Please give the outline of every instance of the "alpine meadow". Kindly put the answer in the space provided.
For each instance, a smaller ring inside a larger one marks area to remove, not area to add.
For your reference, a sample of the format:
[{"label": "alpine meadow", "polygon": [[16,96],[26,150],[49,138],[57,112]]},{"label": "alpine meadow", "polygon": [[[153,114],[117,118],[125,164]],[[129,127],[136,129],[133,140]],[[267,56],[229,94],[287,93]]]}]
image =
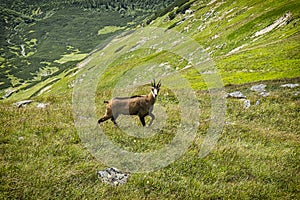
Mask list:
[{"label": "alpine meadow", "polygon": [[[0,42],[0,199],[185,199],[300,199],[300,12],[300,0],[164,0],[111,0],[36,0],[0,0],[1,31]],[[113,116],[113,106],[105,103],[111,100],[119,103],[117,108],[125,110],[128,101],[137,110],[127,115]],[[109,112],[109,120],[98,125],[98,120]],[[142,101],[143,106],[133,104]],[[151,98],[151,107],[146,103]],[[153,158],[145,157],[154,154]]]}]

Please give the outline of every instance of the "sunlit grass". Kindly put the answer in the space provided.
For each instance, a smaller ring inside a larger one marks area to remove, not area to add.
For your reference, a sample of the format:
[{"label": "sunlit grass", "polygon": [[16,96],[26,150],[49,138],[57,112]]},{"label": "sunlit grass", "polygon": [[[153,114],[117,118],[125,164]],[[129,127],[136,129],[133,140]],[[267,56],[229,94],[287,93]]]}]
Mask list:
[{"label": "sunlit grass", "polygon": [[71,61],[79,61],[85,58],[88,54],[72,53],[71,54],[63,55],[62,58],[58,59],[60,60],[55,60],[54,62],[61,64]]},{"label": "sunlit grass", "polygon": [[101,29],[98,31],[98,35],[106,34],[115,32],[121,30],[123,30],[127,27],[113,26],[105,26],[105,27]]}]

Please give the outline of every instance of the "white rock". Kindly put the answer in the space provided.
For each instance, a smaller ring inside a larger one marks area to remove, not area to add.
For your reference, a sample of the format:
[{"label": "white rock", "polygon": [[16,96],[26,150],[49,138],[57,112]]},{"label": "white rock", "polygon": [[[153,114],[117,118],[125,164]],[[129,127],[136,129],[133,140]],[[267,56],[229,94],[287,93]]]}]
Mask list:
[{"label": "white rock", "polygon": [[246,98],[246,97],[243,93],[239,91],[236,91],[234,92],[229,93],[228,92],[227,97],[238,98]]},{"label": "white rock", "polygon": [[264,84],[258,84],[260,85],[255,85],[250,88],[251,91],[260,92],[265,92],[266,90],[265,91],[266,85]]},{"label": "white rock", "polygon": [[299,84],[285,84],[280,86],[283,87],[294,88],[299,87]]},{"label": "white rock", "polygon": [[270,93],[263,91],[265,92],[261,92],[260,95],[264,97],[266,97],[270,95]]},{"label": "white rock", "polygon": [[49,104],[41,103],[37,103],[39,104],[35,107],[43,109],[47,107],[46,106]]},{"label": "white rock", "polygon": [[24,101],[20,101],[13,104],[13,105],[18,107],[19,108],[23,106],[25,106],[33,102],[33,100],[22,100]]},{"label": "white rock", "polygon": [[129,176],[128,174],[124,173],[123,173],[117,169],[113,167],[109,168],[105,169],[107,170],[102,171],[98,171],[97,173],[98,177],[102,180],[102,182],[115,186],[126,183]]},{"label": "white rock", "polygon": [[251,105],[250,100],[246,99],[244,102],[244,108],[248,109],[248,107],[249,109]]},{"label": "white rock", "polygon": [[260,103],[260,99],[257,100],[255,105],[258,106]]},{"label": "white rock", "polygon": [[264,34],[269,32],[276,28],[280,27],[286,24],[291,20],[292,16],[291,12],[290,12],[286,13],[286,14],[275,21],[270,25],[259,31],[255,33],[253,37],[257,37]]}]

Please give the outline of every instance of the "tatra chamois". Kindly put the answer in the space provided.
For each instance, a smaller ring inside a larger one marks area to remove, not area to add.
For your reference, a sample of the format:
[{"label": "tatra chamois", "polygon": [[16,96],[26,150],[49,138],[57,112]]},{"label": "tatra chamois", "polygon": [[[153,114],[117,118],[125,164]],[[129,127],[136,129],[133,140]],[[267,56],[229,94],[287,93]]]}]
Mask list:
[{"label": "tatra chamois", "polygon": [[145,121],[145,117],[149,115],[151,118],[149,125],[150,127],[155,117],[152,112],[153,111],[153,107],[159,92],[161,84],[160,80],[156,86],[155,81],[154,79],[152,83],[151,81],[151,87],[152,85],[151,92],[147,95],[136,96],[126,97],[116,97],[109,101],[104,101],[104,103],[107,103],[105,115],[101,118],[98,121],[99,124],[109,119],[116,125],[117,125],[116,120],[120,114],[127,115],[138,115],[141,122],[144,127],[146,125]]}]

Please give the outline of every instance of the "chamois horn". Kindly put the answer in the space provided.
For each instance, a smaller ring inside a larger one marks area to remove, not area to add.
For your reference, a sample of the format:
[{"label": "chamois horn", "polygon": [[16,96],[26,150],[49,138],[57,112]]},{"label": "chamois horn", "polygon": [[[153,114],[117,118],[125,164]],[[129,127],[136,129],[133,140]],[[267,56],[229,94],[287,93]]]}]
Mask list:
[{"label": "chamois horn", "polygon": [[151,81],[151,86],[154,87],[155,87],[156,83],[155,85],[155,79],[153,79],[152,83]]},{"label": "chamois horn", "polygon": [[157,85],[158,89],[161,85],[161,81],[160,79]]}]

